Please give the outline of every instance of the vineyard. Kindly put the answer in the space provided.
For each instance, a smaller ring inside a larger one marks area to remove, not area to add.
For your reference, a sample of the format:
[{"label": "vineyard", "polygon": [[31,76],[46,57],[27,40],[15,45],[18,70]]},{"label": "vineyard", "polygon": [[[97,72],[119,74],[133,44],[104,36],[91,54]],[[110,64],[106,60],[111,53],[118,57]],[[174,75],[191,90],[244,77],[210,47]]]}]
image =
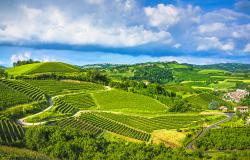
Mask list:
[{"label": "vineyard", "polygon": [[24,130],[21,125],[16,124],[16,123],[9,120],[5,118],[1,117],[0,118],[0,144],[6,144],[8,145],[13,144],[17,144],[21,142],[23,138],[24,134]]},{"label": "vineyard", "polygon": [[19,104],[27,103],[33,100],[29,98],[29,97],[18,91],[13,89],[13,88],[10,87],[0,81],[0,110],[3,110],[10,106],[13,106]]},{"label": "vineyard", "polygon": [[202,117],[197,115],[192,115],[175,116],[171,115],[167,116],[162,116],[153,118],[149,118],[137,116],[133,116],[120,114],[116,114],[104,112],[99,112],[94,114],[102,116],[108,118],[133,127],[150,133],[154,130],[161,129],[168,129],[185,128],[189,126],[193,123],[202,119]]},{"label": "vineyard", "polygon": [[246,149],[250,149],[250,127],[244,127],[242,128],[229,128],[213,129],[207,132],[206,134],[196,141],[195,145],[199,148],[206,150],[231,150],[235,149],[239,150]]},{"label": "vineyard", "polygon": [[24,94],[29,97],[33,100],[39,101],[44,99],[45,98],[45,94],[42,90],[27,83],[23,81],[19,80],[1,80],[0,82],[1,82],[18,91]]},{"label": "vineyard", "polygon": [[45,91],[48,95],[53,96],[61,94],[63,94],[75,92],[80,92],[87,91],[85,92],[99,90],[103,89],[103,86],[98,84],[87,82],[70,82],[55,80],[26,80],[26,82],[32,85],[40,88]]},{"label": "vineyard", "polygon": [[152,98],[145,96],[137,94],[136,94],[114,89],[114,90],[98,93],[94,93],[94,96],[100,106],[100,109],[105,110],[106,110],[130,112],[136,113],[135,112],[141,113],[145,112],[154,113],[162,113],[166,111],[167,107],[156,100]]},{"label": "vineyard", "polygon": [[66,95],[62,97],[58,98],[61,99],[66,103],[71,105],[78,109],[87,109],[91,107],[95,107],[96,105],[91,95],[90,94],[80,93],[81,94]]},{"label": "vineyard", "polygon": [[83,120],[77,119],[70,117],[71,118],[66,118],[57,122],[57,125],[63,128],[68,127],[69,127],[81,130],[82,131],[86,131],[91,133],[95,135],[96,136],[97,136],[103,132],[103,130],[98,127],[95,126]]},{"label": "vineyard", "polygon": [[55,108],[53,109],[57,112],[69,114],[72,114],[78,111],[79,109],[72,105],[65,102],[63,99],[59,98],[54,98],[54,102]]},{"label": "vineyard", "polygon": [[75,67],[68,64],[57,62],[48,62],[44,63],[40,63],[40,65],[32,70],[26,73],[31,74],[39,73],[54,72],[78,72],[79,70],[79,69]]},{"label": "vineyard", "polygon": [[143,131],[138,130],[127,125],[121,123],[100,115],[92,113],[83,113],[80,118],[85,121],[92,124],[93,125],[108,131],[112,132],[125,136],[140,140],[145,141],[149,141],[151,135]]}]

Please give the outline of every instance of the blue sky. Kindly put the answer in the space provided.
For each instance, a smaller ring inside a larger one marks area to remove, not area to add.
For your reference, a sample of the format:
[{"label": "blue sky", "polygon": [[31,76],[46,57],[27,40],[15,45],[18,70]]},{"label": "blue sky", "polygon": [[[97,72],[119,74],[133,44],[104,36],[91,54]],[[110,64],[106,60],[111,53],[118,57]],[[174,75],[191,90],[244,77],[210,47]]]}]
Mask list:
[{"label": "blue sky", "polygon": [[9,1],[0,1],[0,65],[10,66],[13,62],[30,58],[42,61],[61,61],[79,65],[101,63],[138,63],[152,61],[171,61],[175,60],[182,63],[204,64],[234,62],[243,63],[250,63],[250,0],[244,0],[164,0],[77,0],[73,1],[65,0],[55,1],[47,0],[41,1],[21,0],[11,0]]}]

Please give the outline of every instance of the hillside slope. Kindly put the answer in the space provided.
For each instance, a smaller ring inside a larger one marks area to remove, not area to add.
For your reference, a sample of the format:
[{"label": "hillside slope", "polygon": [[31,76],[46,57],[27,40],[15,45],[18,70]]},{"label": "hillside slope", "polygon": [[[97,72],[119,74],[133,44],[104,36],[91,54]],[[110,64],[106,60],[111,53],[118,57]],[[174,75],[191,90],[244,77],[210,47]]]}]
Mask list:
[{"label": "hillside slope", "polygon": [[8,74],[12,75],[16,76],[14,75],[32,74],[39,73],[56,72],[65,72],[63,73],[72,72],[77,72],[80,70],[77,67],[67,64],[60,62],[44,62],[42,63],[36,63],[24,65],[12,68],[5,70],[9,73]]}]

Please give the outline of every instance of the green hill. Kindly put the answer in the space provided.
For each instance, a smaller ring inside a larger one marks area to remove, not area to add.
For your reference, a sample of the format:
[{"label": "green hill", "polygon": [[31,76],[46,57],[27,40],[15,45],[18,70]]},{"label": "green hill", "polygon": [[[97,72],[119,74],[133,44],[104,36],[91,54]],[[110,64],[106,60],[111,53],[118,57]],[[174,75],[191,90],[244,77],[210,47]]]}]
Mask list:
[{"label": "green hill", "polygon": [[15,75],[33,74],[40,73],[57,72],[61,72],[65,73],[72,72],[78,72],[79,70],[80,69],[76,67],[71,65],[60,62],[45,62],[41,63],[36,63],[24,65],[12,68],[7,69],[8,74],[16,76]]}]

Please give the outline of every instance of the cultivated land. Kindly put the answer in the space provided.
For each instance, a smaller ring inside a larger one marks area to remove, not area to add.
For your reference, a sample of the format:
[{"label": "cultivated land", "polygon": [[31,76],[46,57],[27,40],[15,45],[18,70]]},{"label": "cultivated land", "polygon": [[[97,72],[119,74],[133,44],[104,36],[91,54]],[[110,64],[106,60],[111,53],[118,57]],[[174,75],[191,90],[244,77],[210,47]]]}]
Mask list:
[{"label": "cultivated land", "polygon": [[[186,147],[187,152],[197,149],[201,150],[207,159],[214,157],[232,156],[231,150],[248,150],[250,145],[249,138],[250,129],[247,123],[248,115],[241,115],[232,113],[230,118],[226,117],[223,112],[218,110],[220,106],[226,106],[228,112],[233,112],[233,108],[240,105],[249,106],[249,95],[237,102],[227,100],[222,96],[237,89],[249,91],[250,87],[250,67],[241,67],[235,71],[235,64],[230,64],[206,66],[197,66],[173,62],[163,63],[157,62],[132,65],[109,65],[91,66],[80,68],[60,62],[49,62],[23,65],[7,69],[8,77],[0,78],[0,145],[25,147],[40,152],[38,153],[28,150],[21,150],[14,148],[13,157],[19,157],[21,153],[28,154],[24,156],[34,158],[37,153],[38,157],[51,158],[40,153],[49,153],[52,157],[61,157],[52,151],[54,147],[45,150],[41,148],[46,145],[46,141],[39,146],[35,145],[34,137],[29,139],[33,135],[38,134],[45,139],[45,135],[56,134],[46,140],[53,145],[60,141],[56,137],[66,136],[64,140],[71,139],[70,143],[76,140],[77,136],[84,137],[90,140],[92,145],[96,143],[103,143],[101,148],[110,143],[130,142],[134,145],[144,145],[144,147],[159,144],[169,147],[176,148]],[[0,152],[5,157],[9,155],[4,146],[0,146]],[[243,158],[250,153],[246,151],[240,154]],[[79,143],[83,142],[87,144],[84,139],[78,139]],[[220,154],[214,154],[216,150],[221,150]],[[87,132],[91,136],[85,135],[81,132]],[[197,156],[192,151],[190,156]],[[214,124],[221,127],[216,128]],[[221,152],[225,152],[222,156]]]}]

